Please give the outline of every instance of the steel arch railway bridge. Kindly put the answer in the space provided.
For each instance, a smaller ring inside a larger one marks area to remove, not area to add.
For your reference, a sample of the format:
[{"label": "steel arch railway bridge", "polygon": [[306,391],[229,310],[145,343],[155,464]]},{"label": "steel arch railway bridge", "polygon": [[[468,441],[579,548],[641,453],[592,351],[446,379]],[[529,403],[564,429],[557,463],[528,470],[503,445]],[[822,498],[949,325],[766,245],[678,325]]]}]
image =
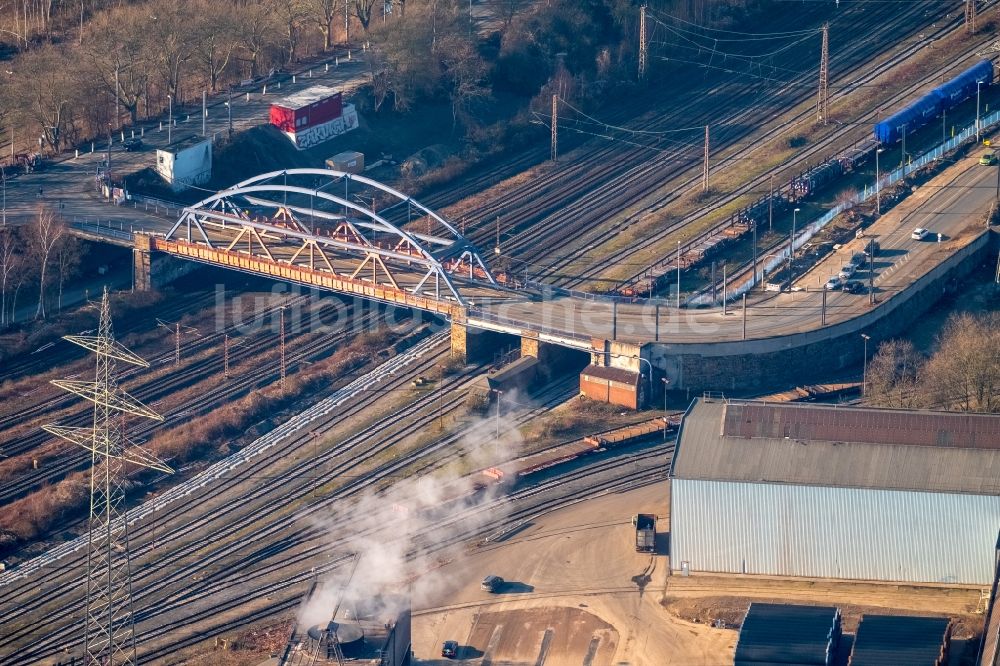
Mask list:
[{"label": "steel arch railway bridge", "polygon": [[508,297],[512,290],[492,273],[478,249],[461,234],[454,224],[438,213],[400,191],[364,176],[328,169],[299,168],[271,172],[252,177],[184,209],[172,227],[164,235],[136,235],[137,250],[162,252],[173,256],[448,315],[468,306],[473,298]]}]

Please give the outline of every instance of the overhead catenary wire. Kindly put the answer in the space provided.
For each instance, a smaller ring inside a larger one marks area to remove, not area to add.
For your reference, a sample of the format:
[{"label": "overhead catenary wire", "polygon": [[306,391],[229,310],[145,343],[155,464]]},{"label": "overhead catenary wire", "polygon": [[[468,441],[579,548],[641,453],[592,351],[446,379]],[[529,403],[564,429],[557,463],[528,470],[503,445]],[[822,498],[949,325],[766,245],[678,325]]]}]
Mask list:
[{"label": "overhead catenary wire", "polygon": [[[740,35],[752,37],[771,36],[792,36],[806,34],[815,34],[820,29],[806,29],[794,31],[783,31],[767,33],[752,33],[722,29],[705,26],[668,14],[661,12],[651,8],[647,8],[647,12],[653,14],[659,14],[665,19],[696,27],[701,29],[724,34]],[[911,0],[900,0],[903,1],[913,1]]]}]

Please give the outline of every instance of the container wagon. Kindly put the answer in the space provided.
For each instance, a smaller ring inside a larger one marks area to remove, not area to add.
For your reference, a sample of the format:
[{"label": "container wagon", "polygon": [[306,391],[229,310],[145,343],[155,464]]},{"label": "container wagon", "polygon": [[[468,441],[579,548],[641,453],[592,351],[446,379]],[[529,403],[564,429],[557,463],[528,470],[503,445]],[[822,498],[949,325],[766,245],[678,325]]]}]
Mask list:
[{"label": "container wagon", "polygon": [[900,140],[904,133],[912,133],[925,125],[933,118],[953,108],[972,96],[983,86],[992,85],[994,74],[994,66],[991,60],[982,60],[977,64],[888,117],[874,125],[874,135],[879,144],[891,144]]}]

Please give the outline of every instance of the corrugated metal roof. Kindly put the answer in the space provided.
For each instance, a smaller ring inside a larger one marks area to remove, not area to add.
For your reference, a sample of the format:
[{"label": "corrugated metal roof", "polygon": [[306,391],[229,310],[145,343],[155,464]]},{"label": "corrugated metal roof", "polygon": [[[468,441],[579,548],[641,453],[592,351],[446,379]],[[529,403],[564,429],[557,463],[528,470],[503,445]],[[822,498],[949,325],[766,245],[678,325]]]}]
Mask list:
[{"label": "corrugated metal roof", "polygon": [[830,442],[850,441],[859,443],[900,445],[945,446],[1000,449],[1000,415],[874,409],[780,403],[750,403],[730,402],[725,404],[723,435],[730,437],[755,438],[788,438]]},{"label": "corrugated metal roof", "polygon": [[634,386],[637,385],[641,373],[624,369],[611,367],[599,366],[591,364],[586,367],[581,373],[581,375],[598,379],[614,381]]},{"label": "corrugated metal roof", "polygon": [[883,581],[989,585],[994,577],[994,548],[1000,523],[1000,496],[865,489],[852,489],[801,485],[674,479],[671,483],[671,569],[700,571]]},{"label": "corrugated metal roof", "polygon": [[789,405],[768,405],[696,400],[686,414],[679,433],[671,474],[676,478],[802,484],[855,488],[872,488],[1000,495],[1000,430],[1000,416],[934,413]]},{"label": "corrugated metal roof", "polygon": [[826,607],[752,602],[741,628],[735,652],[735,666],[758,664],[794,664],[824,666],[828,664],[840,637],[840,613],[836,607]]},{"label": "corrugated metal roof", "polygon": [[903,663],[909,666],[938,666],[944,656],[944,651],[951,632],[951,622],[949,618],[936,617],[875,615],[864,614],[859,624],[849,661],[849,666],[898,666]]}]

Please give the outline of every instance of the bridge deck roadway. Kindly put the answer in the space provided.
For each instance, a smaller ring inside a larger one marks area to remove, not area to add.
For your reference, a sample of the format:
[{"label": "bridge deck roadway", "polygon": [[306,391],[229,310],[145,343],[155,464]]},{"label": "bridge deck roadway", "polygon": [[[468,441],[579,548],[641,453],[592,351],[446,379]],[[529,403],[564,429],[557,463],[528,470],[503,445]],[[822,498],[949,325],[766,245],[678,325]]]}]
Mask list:
[{"label": "bridge deck roadway", "polygon": [[[851,294],[838,291],[827,292],[826,327],[846,322],[878,309],[889,310],[894,297],[957,251],[975,241],[985,231],[984,214],[996,195],[997,169],[978,165],[976,157],[964,158],[941,173],[866,230],[867,237],[878,237],[882,249],[874,264],[877,305],[873,309],[866,294]],[[469,324],[502,331],[532,330],[577,342],[582,347],[591,337],[641,343],[654,341],[657,327],[655,309],[652,305],[620,304],[617,309],[617,328],[613,331],[614,309],[609,302],[557,297],[544,302],[514,302],[491,305],[469,313]],[[796,282],[795,291],[766,298],[746,308],[746,340],[772,339],[821,330],[822,286],[865,241],[855,240],[820,263]],[[659,340],[667,344],[694,344],[744,340],[742,307],[730,304],[726,315],[721,308],[678,311],[672,308],[660,308]],[[909,238],[914,227],[925,227],[932,232],[924,242]],[[859,271],[856,279],[868,281],[867,269]],[[939,231],[944,242],[936,242]]]}]

